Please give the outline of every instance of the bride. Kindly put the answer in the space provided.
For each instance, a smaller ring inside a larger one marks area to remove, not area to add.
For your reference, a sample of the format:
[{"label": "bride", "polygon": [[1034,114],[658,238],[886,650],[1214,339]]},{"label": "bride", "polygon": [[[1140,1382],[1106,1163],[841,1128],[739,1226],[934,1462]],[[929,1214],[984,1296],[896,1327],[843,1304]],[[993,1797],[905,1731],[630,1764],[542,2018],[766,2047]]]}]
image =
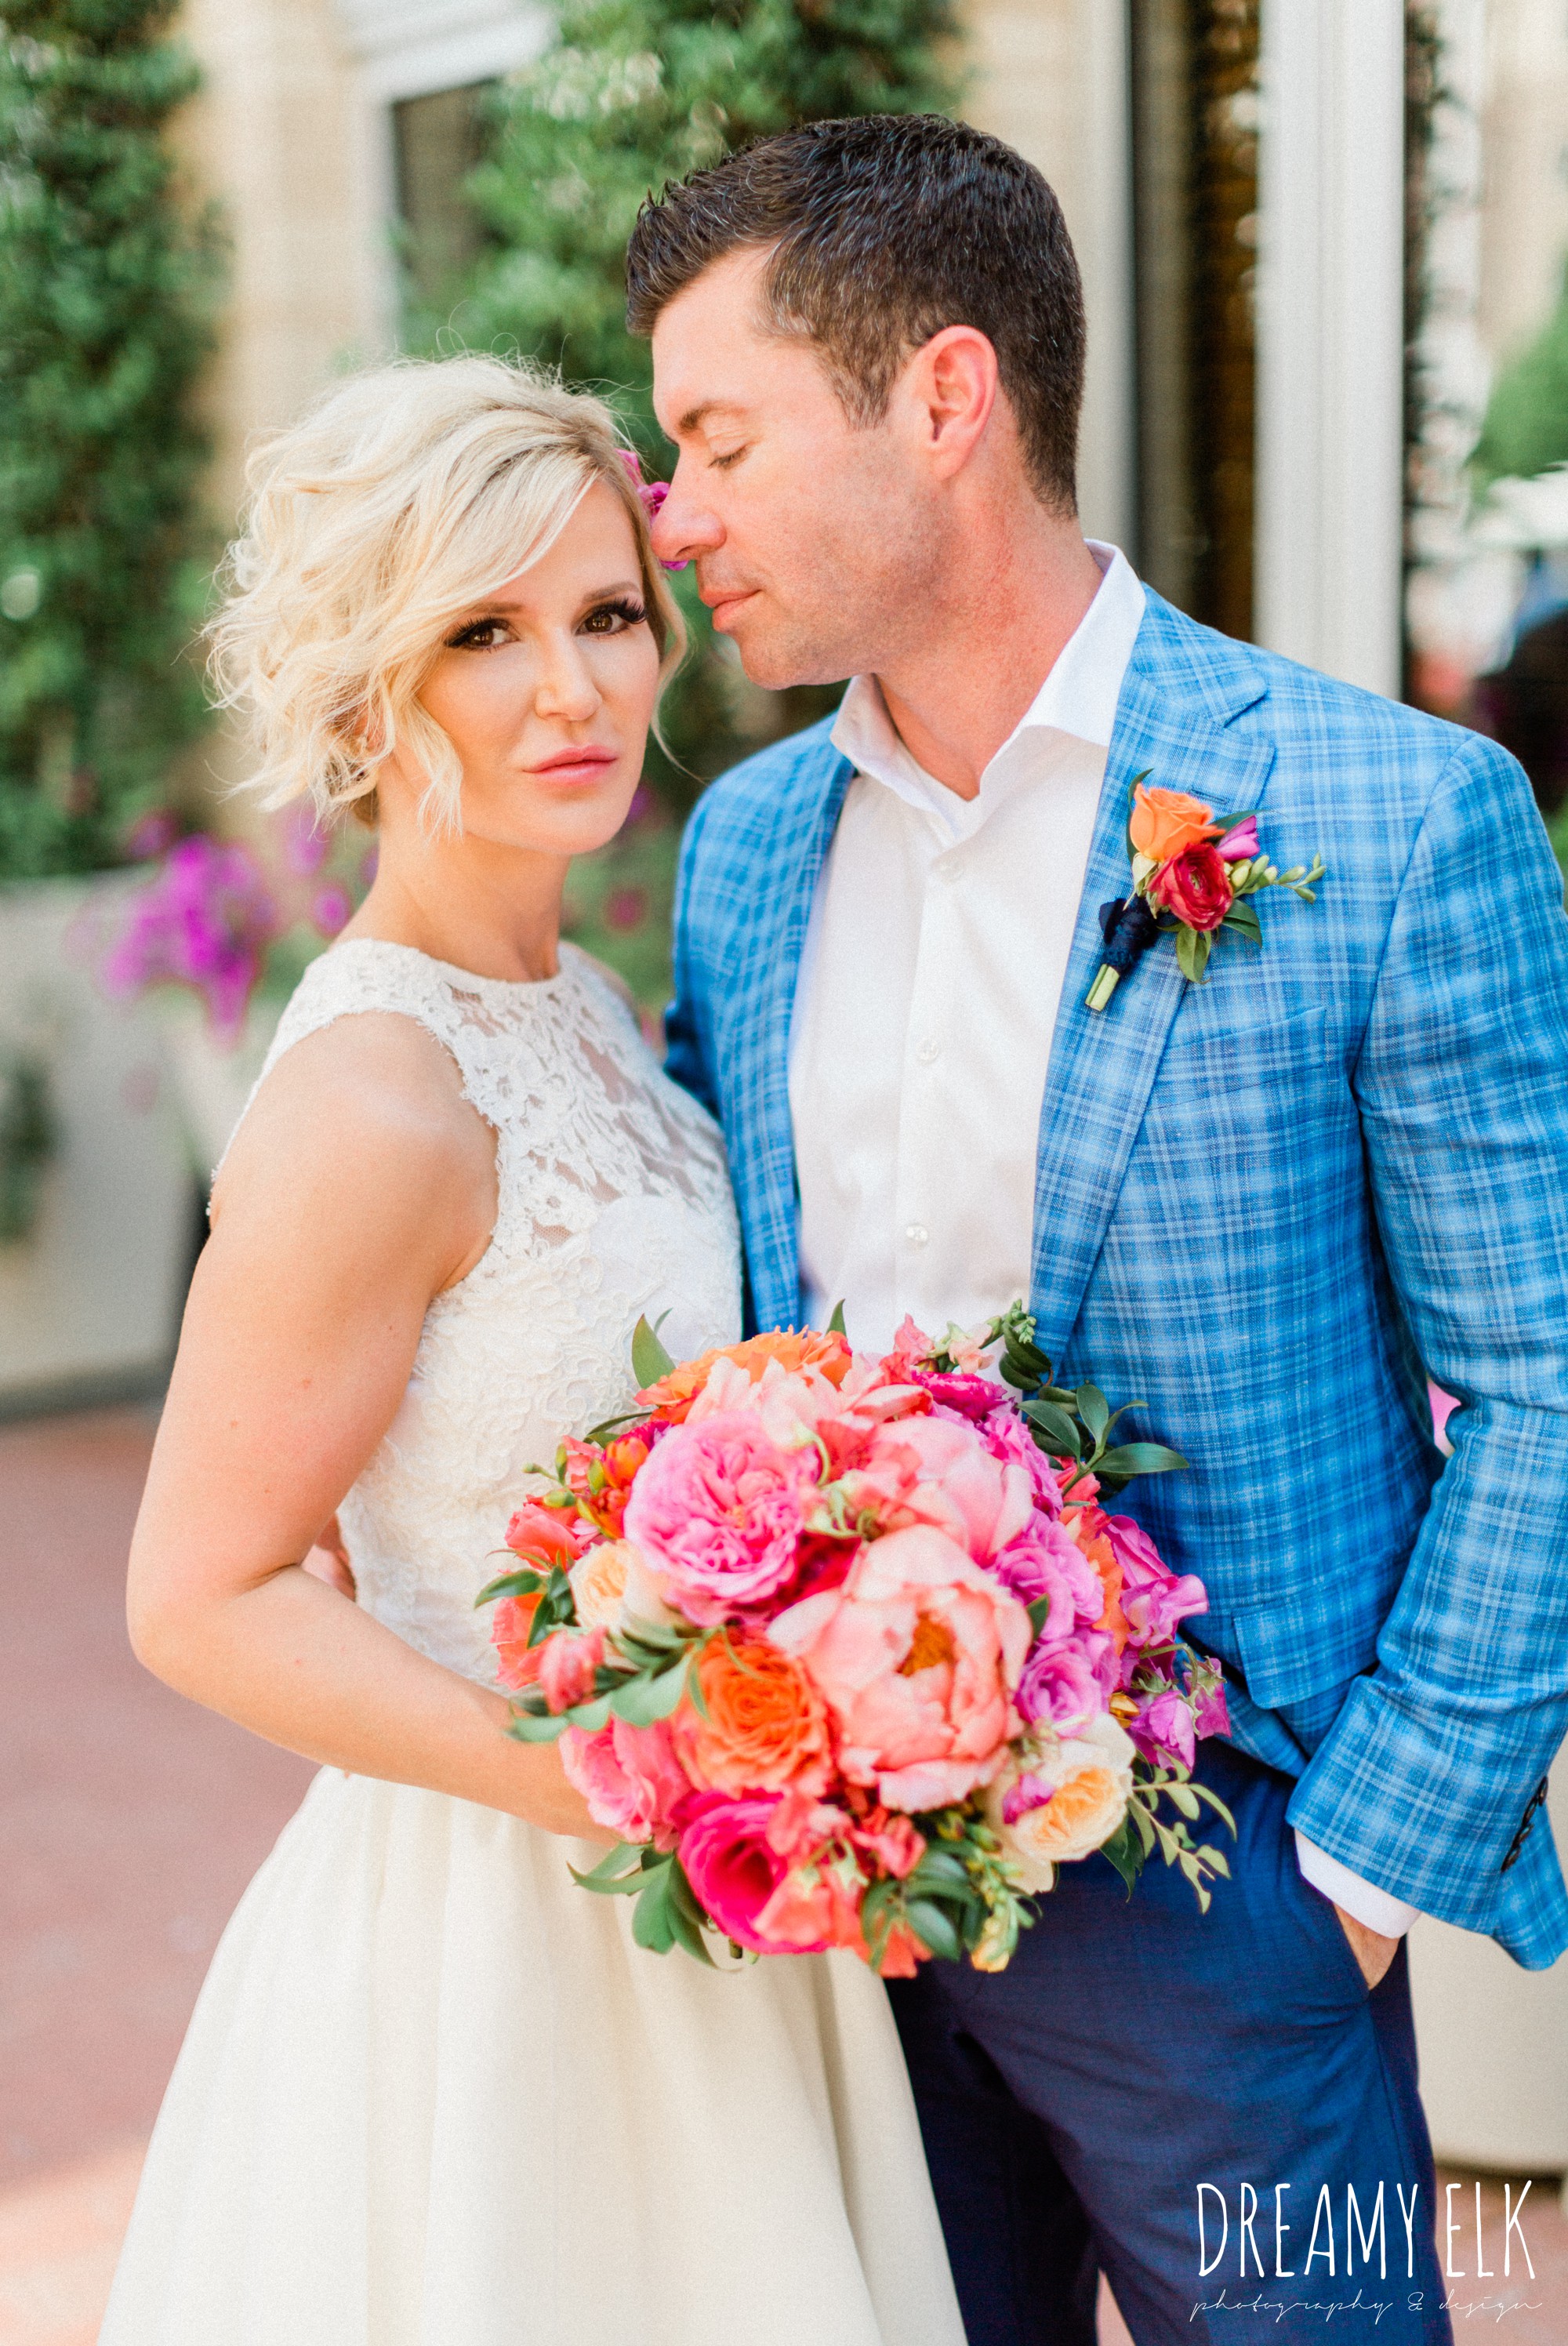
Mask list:
[{"label": "bride", "polygon": [[[527,1471],[565,1433],[628,1407],[633,1325],[668,1308],[666,1340],[681,1354],[738,1336],[738,1244],[719,1137],[701,1109],[661,1076],[612,979],[558,936],[569,859],[609,841],[628,812],[659,688],[681,653],[682,632],[605,409],[499,361],[472,357],[384,369],[347,382],[254,460],[252,509],[217,634],[221,674],[255,715],[263,787],[377,822],[380,869],[361,913],[300,983],[220,1174],[131,1556],[128,1614],[137,1655],[168,1684],[322,1766],[219,1945],[158,2120],[102,2336],[103,2346],[961,2346],[962,2332],[897,2041],[880,1983],[850,1956],[774,1959],[731,1976],[635,1947],[626,1907],[572,1884],[600,1835],[552,1749],[514,1742],[475,1601]],[[300,1566],[336,1511],[353,1557],[357,1603]]]}]

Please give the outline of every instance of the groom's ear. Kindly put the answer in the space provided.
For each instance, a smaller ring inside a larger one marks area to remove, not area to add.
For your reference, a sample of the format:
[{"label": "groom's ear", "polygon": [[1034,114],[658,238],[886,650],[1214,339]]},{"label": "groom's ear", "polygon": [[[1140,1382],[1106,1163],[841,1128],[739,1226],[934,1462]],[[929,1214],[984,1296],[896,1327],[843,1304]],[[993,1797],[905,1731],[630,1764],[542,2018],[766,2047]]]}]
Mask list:
[{"label": "groom's ear", "polygon": [[895,386],[889,404],[922,453],[934,478],[951,479],[969,464],[992,425],[996,413],[1000,382],[997,353],[990,339],[977,329],[958,323],[941,330],[911,355]]}]

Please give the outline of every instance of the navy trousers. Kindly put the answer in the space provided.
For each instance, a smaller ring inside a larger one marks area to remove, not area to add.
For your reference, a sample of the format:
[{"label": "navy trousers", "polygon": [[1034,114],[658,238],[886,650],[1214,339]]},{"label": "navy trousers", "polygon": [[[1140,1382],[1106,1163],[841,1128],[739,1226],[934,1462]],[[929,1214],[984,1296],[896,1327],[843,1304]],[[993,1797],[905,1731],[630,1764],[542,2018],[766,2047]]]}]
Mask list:
[{"label": "navy trousers", "polygon": [[1137,2346],[1377,2341],[1377,2346],[1442,2346],[1451,2336],[1434,2240],[1433,2158],[1420,2102],[1406,1952],[1370,1994],[1331,1904],[1301,1879],[1285,1812],[1291,1780],[1223,1743],[1200,1748],[1199,1773],[1236,1814],[1237,1842],[1206,1815],[1202,1837],[1225,1848],[1233,1871],[1202,1916],[1190,1885],[1155,1857],[1131,1897],[1101,1858],[1065,1866],[1004,1974],[934,1962],[891,1991],[971,2346],[1094,2346],[1096,2276],[1104,2270]]}]

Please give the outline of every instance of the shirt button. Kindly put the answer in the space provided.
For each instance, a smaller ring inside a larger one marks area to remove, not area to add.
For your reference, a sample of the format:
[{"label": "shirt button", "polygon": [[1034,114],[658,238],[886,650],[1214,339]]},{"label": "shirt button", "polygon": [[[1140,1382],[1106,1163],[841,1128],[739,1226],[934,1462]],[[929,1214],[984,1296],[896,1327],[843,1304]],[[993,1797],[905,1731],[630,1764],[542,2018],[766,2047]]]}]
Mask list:
[{"label": "shirt button", "polygon": [[930,1066],[940,1056],[941,1045],[934,1039],[927,1038],[918,1046],[917,1057],[921,1064]]},{"label": "shirt button", "polygon": [[923,1247],[929,1240],[929,1232],[926,1227],[918,1223],[911,1223],[906,1227],[905,1235],[907,1241],[912,1246],[918,1248]]}]

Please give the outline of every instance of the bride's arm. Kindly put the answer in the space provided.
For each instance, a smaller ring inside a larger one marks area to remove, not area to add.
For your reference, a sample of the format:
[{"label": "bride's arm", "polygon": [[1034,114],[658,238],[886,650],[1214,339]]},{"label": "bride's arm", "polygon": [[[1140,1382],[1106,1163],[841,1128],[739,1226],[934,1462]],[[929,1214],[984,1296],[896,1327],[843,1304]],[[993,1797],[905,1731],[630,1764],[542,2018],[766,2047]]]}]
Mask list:
[{"label": "bride's arm", "polygon": [[403,1395],[428,1303],[484,1254],[495,1213],[494,1143],[438,1044],[411,1021],[376,1015],[326,1029],[293,1046],[272,1073],[237,1137],[215,1194],[212,1234],[199,1260],[131,1550],[127,1612],[133,1645],[143,1664],[177,1689],[279,1744],[350,1771],[433,1788],[526,1818],[552,1831],[602,1840],[553,1750],[507,1739],[505,1698],[445,1670],[299,1566],[389,1425]]}]

